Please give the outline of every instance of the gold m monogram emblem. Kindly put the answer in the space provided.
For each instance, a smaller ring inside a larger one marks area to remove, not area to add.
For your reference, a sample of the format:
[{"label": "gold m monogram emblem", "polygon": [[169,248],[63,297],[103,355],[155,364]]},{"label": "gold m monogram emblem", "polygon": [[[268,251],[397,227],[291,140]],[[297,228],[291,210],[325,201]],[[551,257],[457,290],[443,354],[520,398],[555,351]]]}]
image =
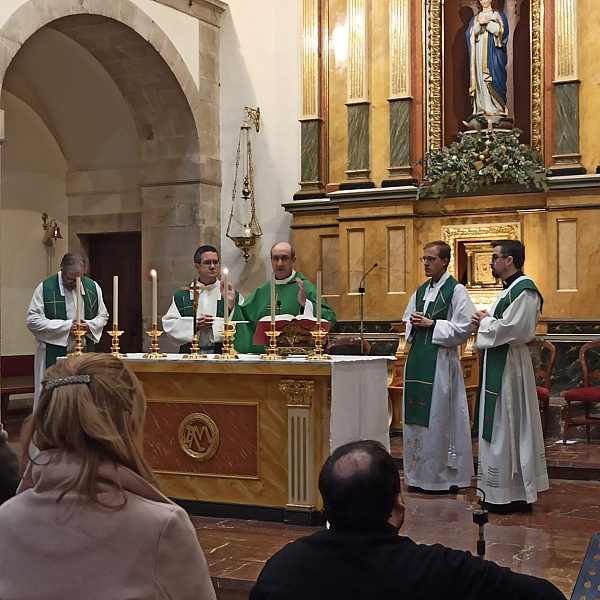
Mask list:
[{"label": "gold m monogram emblem", "polygon": [[181,423],[179,428],[178,437],[180,446],[187,455],[201,462],[206,461],[214,456],[218,448],[220,440],[220,436],[218,428],[216,424],[208,415],[201,413],[194,413],[187,416]]}]

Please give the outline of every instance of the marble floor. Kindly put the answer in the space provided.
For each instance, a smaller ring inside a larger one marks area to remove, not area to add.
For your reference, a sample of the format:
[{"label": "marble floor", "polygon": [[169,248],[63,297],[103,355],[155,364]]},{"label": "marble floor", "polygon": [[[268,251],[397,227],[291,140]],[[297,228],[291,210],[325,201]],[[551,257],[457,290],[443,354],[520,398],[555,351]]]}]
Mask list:
[{"label": "marble floor", "polygon": [[[547,578],[563,591],[566,597],[570,597],[591,537],[600,527],[600,442],[585,443],[581,441],[566,447],[549,438],[545,443],[551,481],[550,490],[541,494],[532,515],[489,515],[489,523],[485,528],[487,547],[486,558],[519,572]],[[234,600],[246,598],[264,563],[272,554],[289,542],[318,530],[312,528],[254,521],[201,517],[191,517],[201,543],[220,600]],[[401,533],[420,543],[438,543],[475,553],[478,527],[472,523],[472,507],[476,500],[474,493],[451,496],[431,496],[409,493],[403,483],[403,494],[406,507],[406,520]],[[12,416],[5,425],[18,450],[18,436],[22,419]],[[400,463],[402,455],[402,438],[393,438],[391,451]]]}]

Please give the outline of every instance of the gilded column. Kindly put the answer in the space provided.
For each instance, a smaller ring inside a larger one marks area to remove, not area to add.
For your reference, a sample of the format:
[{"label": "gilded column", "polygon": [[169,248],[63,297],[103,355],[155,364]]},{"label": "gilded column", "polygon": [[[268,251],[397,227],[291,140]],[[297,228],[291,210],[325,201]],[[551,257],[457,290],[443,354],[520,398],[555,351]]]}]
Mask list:
[{"label": "gilded column", "polygon": [[577,18],[578,0],[555,0],[555,76],[554,80],[555,108],[554,114],[555,144],[554,164],[552,168],[553,174],[583,174],[587,171],[579,163],[581,156],[579,149],[579,95]]},{"label": "gilded column", "polygon": [[288,411],[288,500],[287,507],[292,508],[315,508],[316,504],[315,474],[314,467],[314,401],[315,385],[313,380],[289,380],[280,380],[279,390],[286,396]]},{"label": "gilded column", "polygon": [[389,0],[389,35],[390,93],[389,97],[390,117],[390,165],[388,169],[390,178],[382,182],[383,187],[415,182],[411,176],[410,139],[411,81],[411,57],[410,0]]},{"label": "gilded column", "polygon": [[369,89],[368,81],[369,73],[368,65],[369,59],[369,22],[370,0],[348,0],[347,5],[348,35],[348,74],[347,78],[348,136],[348,168],[345,173],[349,181],[341,184],[340,189],[375,187],[370,180],[369,126],[370,114]]},{"label": "gilded column", "polygon": [[321,70],[320,59],[321,49],[320,0],[302,0],[302,115],[300,120],[301,126],[301,189],[293,198],[302,199],[324,197],[325,187],[324,183],[323,162],[322,129],[320,84]]}]

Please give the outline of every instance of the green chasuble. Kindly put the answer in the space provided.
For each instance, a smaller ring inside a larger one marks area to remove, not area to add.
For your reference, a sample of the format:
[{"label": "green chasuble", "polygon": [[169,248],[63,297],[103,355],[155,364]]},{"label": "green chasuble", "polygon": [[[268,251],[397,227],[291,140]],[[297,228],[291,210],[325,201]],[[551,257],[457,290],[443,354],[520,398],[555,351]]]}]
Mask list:
[{"label": "green chasuble", "polygon": [[[47,319],[56,319],[67,320],[66,303],[65,297],[61,295],[58,277],[59,273],[43,281],[44,312]],[[82,284],[85,292],[82,296],[83,300],[84,313],[83,318],[86,320],[91,320],[97,316],[99,307],[97,290],[94,281],[86,277],[82,277]],[[66,356],[67,348],[62,346],[46,343],[46,368],[55,364],[58,357],[62,356]],[[85,336],[86,352],[94,352],[95,348],[94,342]]]},{"label": "green chasuble", "polygon": [[[194,317],[194,310],[193,301],[189,290],[178,290],[174,295],[174,301],[182,317]],[[235,291],[235,305],[231,320],[234,321],[243,320],[239,305],[239,292]],[[217,305],[215,317],[224,318],[224,301],[222,295],[217,301]],[[214,350],[215,355],[222,353],[222,343],[216,341],[214,346],[206,347],[200,347],[200,351]],[[180,346],[179,351],[182,355],[191,353],[191,341],[190,343]],[[237,347],[237,343],[233,344]]]},{"label": "green chasuble", "polygon": [[[404,389],[404,423],[428,427],[431,408],[432,393],[437,361],[438,350],[439,346],[432,343],[433,328],[415,327],[414,334],[405,368]],[[430,301],[425,312],[425,316],[430,319],[447,320],[449,309],[455,288],[459,283],[451,275],[440,288],[434,301]],[[417,289],[416,296],[416,312],[423,312],[426,292],[431,279]]]},{"label": "green chasuble", "polygon": [[[481,384],[483,380],[483,365],[485,364],[484,424],[482,435],[484,440],[491,442],[496,402],[501,389],[502,380],[509,348],[509,344],[505,344],[485,350],[480,365],[480,382],[477,397],[478,410],[482,393]],[[528,289],[536,292],[541,296],[539,291],[531,279],[524,277],[516,281],[505,296],[499,300],[494,311],[493,317],[500,320],[504,313],[512,303],[523,291]]]},{"label": "green chasuble", "polygon": [[[258,321],[263,317],[270,315],[270,281],[258,287],[240,307],[244,320],[248,320],[249,324],[238,324],[236,333],[235,346],[239,353],[265,353],[264,346],[253,346],[253,339]],[[286,284],[275,285],[276,294],[277,314],[290,314],[296,316],[301,315],[302,309],[298,301],[298,284],[294,279],[298,278],[303,281],[306,289],[307,301],[316,304],[317,292],[316,287],[299,272]],[[322,318],[328,321],[332,328],[337,319],[334,312],[322,298]]]}]

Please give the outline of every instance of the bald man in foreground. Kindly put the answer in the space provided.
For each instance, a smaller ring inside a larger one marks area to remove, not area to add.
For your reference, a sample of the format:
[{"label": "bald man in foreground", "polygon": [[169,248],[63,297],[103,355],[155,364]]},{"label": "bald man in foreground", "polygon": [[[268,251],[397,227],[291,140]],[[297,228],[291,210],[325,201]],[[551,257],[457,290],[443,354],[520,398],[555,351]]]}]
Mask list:
[{"label": "bald man in foreground", "polygon": [[450,549],[438,544],[430,546],[413,542],[409,537],[397,535],[405,516],[398,471],[394,460],[379,442],[367,440],[349,443],[338,448],[326,461],[318,480],[330,528],[299,539],[287,545],[268,560],[250,594],[250,600],[350,600],[379,599],[508,600],[565,600],[564,595],[551,583],[543,579],[517,573],[466,552]]}]

